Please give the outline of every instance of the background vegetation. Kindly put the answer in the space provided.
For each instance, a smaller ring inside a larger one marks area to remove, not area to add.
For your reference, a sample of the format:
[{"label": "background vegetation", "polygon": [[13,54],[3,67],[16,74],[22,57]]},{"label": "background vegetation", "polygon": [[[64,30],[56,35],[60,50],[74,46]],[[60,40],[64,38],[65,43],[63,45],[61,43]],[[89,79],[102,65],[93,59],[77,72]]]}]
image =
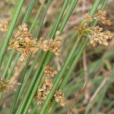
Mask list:
[{"label": "background vegetation", "polygon": [[[100,23],[94,22],[92,26],[98,24],[106,30],[114,31],[114,22],[113,24],[114,16],[114,0],[17,0],[19,1],[11,0],[0,0],[0,22],[4,24],[4,20],[7,20],[11,22],[9,30],[7,32],[0,32],[0,63],[1,67],[0,72],[0,77],[13,81],[16,80],[21,84],[21,86],[17,86],[16,91],[12,90],[6,93],[0,93],[0,114],[67,114],[75,99],[79,93],[84,84],[86,79],[87,83],[74,106],[70,114],[114,114],[114,70],[113,66],[114,60],[114,39],[111,40],[108,46],[102,46],[100,45],[94,48],[90,45],[87,38],[82,39],[78,42],[78,34],[74,28],[74,27],[79,25],[82,20],[83,20],[86,13],[89,12],[91,16],[99,9],[107,11],[107,16],[112,22],[112,27],[107,27]],[[62,52],[60,56],[56,57],[53,53],[40,51],[36,54],[28,57],[26,61],[20,61],[20,56],[21,54],[12,50],[7,50],[9,41],[14,32],[17,30],[17,26],[24,23],[28,24],[29,32],[37,38],[43,37],[46,39],[55,38],[55,34],[58,29],[63,37]],[[37,90],[41,82],[43,75],[43,67],[47,65],[52,66],[59,72],[54,79],[54,85],[47,99],[43,105],[39,106],[36,101],[35,96]],[[66,99],[65,102],[66,106],[62,107],[58,104],[53,101],[50,105],[48,105],[54,93],[58,88],[63,90]]]}]

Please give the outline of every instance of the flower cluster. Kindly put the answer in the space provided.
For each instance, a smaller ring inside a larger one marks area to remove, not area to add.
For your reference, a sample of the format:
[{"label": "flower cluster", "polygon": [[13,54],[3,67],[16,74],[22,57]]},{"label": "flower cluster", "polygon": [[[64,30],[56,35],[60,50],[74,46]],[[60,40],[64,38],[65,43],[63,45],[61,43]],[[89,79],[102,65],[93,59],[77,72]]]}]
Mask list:
[{"label": "flower cluster", "polygon": [[11,40],[9,44],[10,44],[10,48],[13,49],[17,50],[17,51],[21,52],[22,56],[21,54],[21,60],[23,60],[27,58],[29,54],[33,54],[37,52],[38,50],[38,48],[36,48],[36,43],[37,45],[36,39],[33,39],[32,35],[28,32],[28,29],[26,24],[25,24],[21,26],[18,26],[18,30],[16,34],[15,34],[13,39]]},{"label": "flower cluster", "polygon": [[57,71],[53,71],[55,70],[51,67],[47,66],[44,67],[44,72],[46,76],[47,77],[51,79],[52,78],[57,74]]},{"label": "flower cluster", "polygon": [[62,43],[61,42],[62,39],[60,35],[59,37],[59,32],[57,32],[54,41],[53,39],[45,40],[43,39],[45,38],[40,38],[40,41],[38,41],[32,37],[33,36],[29,33],[28,28],[26,24],[21,25],[23,26],[18,26],[18,30],[16,34],[15,34],[13,39],[10,41],[9,45],[9,49],[13,49],[17,51],[21,52],[21,60],[24,60],[29,56],[27,55],[34,54],[40,49],[42,49],[44,51],[48,51],[48,50],[52,51],[55,55],[59,56],[61,52],[61,51],[60,47]]},{"label": "flower cluster", "polygon": [[8,30],[10,23],[7,21],[5,21],[5,24],[0,24],[0,31],[6,32]]},{"label": "flower cluster", "polygon": [[1,78],[0,83],[0,93],[3,92],[8,92],[10,90],[15,90],[15,86],[18,85],[19,85],[21,84],[16,82],[18,81],[14,81],[13,83],[10,83],[10,81],[6,81],[6,80]]},{"label": "flower cluster", "polygon": [[65,105],[65,98],[63,92],[62,94],[62,90],[57,90],[54,95],[55,101],[59,103],[60,103],[60,105],[64,107]]},{"label": "flower cluster", "polygon": [[94,20],[100,20],[103,24],[111,26],[110,25],[112,24],[111,21],[106,19],[106,15],[108,13],[106,11],[102,11],[100,10],[92,17],[88,14],[85,15],[87,20],[91,22]]},{"label": "flower cluster", "polygon": [[52,67],[46,66],[44,68],[44,79],[42,80],[41,87],[38,89],[37,94],[36,96],[39,104],[43,104],[43,101],[47,99],[47,97],[51,90],[53,86],[52,78],[56,75],[54,74],[57,74],[57,71],[54,71],[54,69]]},{"label": "flower cluster", "polygon": [[114,34],[111,32],[107,30],[108,31],[103,31],[101,30],[103,29],[98,26],[96,26],[93,30],[94,32],[89,34],[90,43],[93,47],[97,46],[97,44],[108,46],[108,40],[112,39],[113,36],[114,38]]},{"label": "flower cluster", "polygon": [[[52,67],[46,66],[44,68],[44,74],[45,72],[44,76],[43,81],[42,79],[41,85],[37,92],[36,96],[38,103],[39,104],[43,104],[44,102],[47,98],[53,86],[52,78],[57,74],[57,70],[56,72]],[[52,99],[56,99],[54,100],[62,105],[60,106],[65,106],[65,101],[64,103],[65,100],[64,95],[61,90],[57,90],[54,95]]]},{"label": "flower cluster", "polygon": [[39,43],[39,48],[40,48],[44,51],[46,51],[50,50],[52,52],[57,56],[59,56],[61,52],[60,45],[61,47],[62,41],[62,37],[58,35],[60,34],[59,31],[57,31],[55,37],[55,39],[44,40],[44,38],[40,38],[41,43]]},{"label": "flower cluster", "polygon": [[92,18],[89,14],[86,14],[86,17],[84,21],[83,20],[80,26],[81,27],[75,27],[76,31],[77,29],[81,35],[82,36],[89,36],[90,42],[90,43],[93,47],[97,46],[97,44],[103,45],[107,46],[108,45],[108,41],[114,37],[114,34],[111,32],[107,30],[105,31],[102,30],[104,29],[98,26],[94,27],[89,27],[89,24],[87,23],[89,20],[90,24],[93,20],[98,20],[102,22],[103,24],[111,26],[110,25],[112,24],[111,21],[106,19],[106,15],[107,13],[108,12],[104,11],[99,10]]}]

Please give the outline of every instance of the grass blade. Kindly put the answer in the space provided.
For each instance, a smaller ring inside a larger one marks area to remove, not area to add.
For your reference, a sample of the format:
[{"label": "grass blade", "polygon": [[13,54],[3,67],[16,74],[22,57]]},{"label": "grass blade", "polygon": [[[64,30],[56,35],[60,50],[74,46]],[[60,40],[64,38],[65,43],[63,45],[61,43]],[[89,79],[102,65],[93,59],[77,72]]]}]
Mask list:
[{"label": "grass blade", "polygon": [[25,0],[20,0],[18,4],[17,9],[14,16],[10,26],[7,33],[3,46],[1,51],[0,60],[0,67],[1,67],[4,56],[8,46],[8,43],[12,35],[13,31],[14,28],[17,21],[19,15],[22,7]]}]

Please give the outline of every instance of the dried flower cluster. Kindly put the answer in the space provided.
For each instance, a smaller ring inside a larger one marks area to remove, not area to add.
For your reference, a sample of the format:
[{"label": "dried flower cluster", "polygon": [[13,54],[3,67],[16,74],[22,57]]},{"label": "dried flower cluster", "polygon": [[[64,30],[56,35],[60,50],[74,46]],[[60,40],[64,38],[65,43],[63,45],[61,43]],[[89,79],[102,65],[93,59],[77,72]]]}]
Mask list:
[{"label": "dried flower cluster", "polygon": [[44,67],[44,72],[47,78],[51,78],[50,79],[54,77],[57,73],[57,71],[53,71],[55,70],[51,67],[47,66]]},{"label": "dried flower cluster", "polygon": [[99,10],[92,18],[89,14],[86,14],[86,18],[85,19],[81,24],[79,28],[77,27],[74,28],[79,31],[79,33],[83,36],[89,36],[90,42],[90,43],[93,47],[97,46],[97,44],[103,45],[107,46],[108,45],[108,41],[114,37],[114,34],[111,32],[107,30],[105,31],[102,30],[104,29],[98,26],[94,27],[89,27],[89,24],[87,23],[88,21],[91,22],[94,20],[98,20],[102,22],[103,24],[111,26],[110,25],[112,24],[111,21],[106,19],[106,15],[107,13],[108,12],[104,11]]},{"label": "dried flower cluster", "polygon": [[10,23],[7,21],[5,21],[5,24],[0,24],[0,31],[6,32],[8,30]]},{"label": "dried flower cluster", "polygon": [[13,83],[10,83],[10,81],[6,81],[6,80],[1,78],[0,81],[0,93],[3,92],[8,92],[10,90],[15,90],[15,86],[18,85],[19,85],[21,84],[16,82],[18,81],[14,81]]},{"label": "dried flower cluster", "polygon": [[44,51],[48,51],[49,50],[55,54],[57,56],[59,56],[61,52],[60,45],[61,47],[62,41],[62,37],[58,35],[61,33],[58,31],[57,30],[54,41],[53,39],[45,40],[42,38],[40,38],[41,43],[39,44],[39,48],[40,48]]},{"label": "dried flower cluster", "polygon": [[45,40],[43,39],[45,38],[40,38],[40,41],[38,41],[35,39],[33,39],[32,35],[29,33],[28,28],[26,24],[21,25],[23,26],[18,26],[18,30],[16,34],[15,34],[13,39],[11,40],[9,44],[10,46],[9,50],[10,49],[15,49],[17,51],[21,52],[21,60],[24,60],[29,56],[27,55],[34,54],[40,49],[42,49],[44,51],[48,51],[48,50],[52,51],[55,55],[59,56],[61,52],[61,51],[60,47],[62,43],[61,42],[62,38],[63,37],[59,36],[59,32],[57,32],[54,41],[53,39]]},{"label": "dried flower cluster", "polygon": [[90,43],[93,47],[97,46],[97,44],[108,46],[109,42],[108,44],[108,40],[112,39],[114,36],[114,34],[111,32],[107,30],[108,31],[103,31],[101,30],[103,29],[98,26],[96,26],[93,30],[94,32],[89,34]]},{"label": "dried flower cluster", "polygon": [[65,106],[65,98],[63,92],[62,94],[62,90],[57,90],[54,95],[55,99],[55,101],[61,104],[61,106]]},{"label": "dried flower cluster", "polygon": [[111,26],[110,25],[112,24],[111,21],[106,19],[106,15],[108,13],[106,11],[102,11],[100,10],[92,17],[88,14],[85,15],[87,20],[91,22],[94,20],[100,20],[103,24]]},{"label": "dried flower cluster", "polygon": [[[57,70],[56,72],[52,67],[46,66],[44,68],[44,74],[45,72],[43,80],[40,87],[37,92],[36,96],[38,103],[39,104],[43,104],[44,102],[47,98],[53,86],[53,82],[52,81],[53,77],[57,74]],[[61,90],[57,90],[54,95],[52,99],[56,99],[54,100],[62,105],[60,106],[65,106],[65,100],[64,95]]]},{"label": "dried flower cluster", "polygon": [[23,26],[18,26],[18,30],[16,34],[15,34],[13,39],[11,40],[9,44],[10,44],[10,48],[13,49],[17,50],[17,51],[21,52],[21,60],[25,60],[28,56],[29,54],[33,54],[37,52],[38,50],[37,46],[36,48],[37,43],[35,38],[34,40],[32,36],[28,31],[28,29],[26,24],[21,25]]}]

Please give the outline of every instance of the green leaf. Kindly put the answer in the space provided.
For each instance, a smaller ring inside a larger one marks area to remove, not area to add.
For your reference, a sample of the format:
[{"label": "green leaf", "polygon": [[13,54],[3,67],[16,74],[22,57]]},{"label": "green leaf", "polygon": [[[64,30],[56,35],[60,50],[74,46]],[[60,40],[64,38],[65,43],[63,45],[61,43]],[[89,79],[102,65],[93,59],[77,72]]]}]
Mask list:
[{"label": "green leaf", "polygon": [[4,42],[3,45],[0,56],[0,67],[2,64],[2,62],[6,51],[8,46],[9,41],[11,38],[13,31],[14,28],[17,21],[19,15],[22,7],[25,0],[20,0],[18,4],[17,9],[11,23],[9,28]]}]

